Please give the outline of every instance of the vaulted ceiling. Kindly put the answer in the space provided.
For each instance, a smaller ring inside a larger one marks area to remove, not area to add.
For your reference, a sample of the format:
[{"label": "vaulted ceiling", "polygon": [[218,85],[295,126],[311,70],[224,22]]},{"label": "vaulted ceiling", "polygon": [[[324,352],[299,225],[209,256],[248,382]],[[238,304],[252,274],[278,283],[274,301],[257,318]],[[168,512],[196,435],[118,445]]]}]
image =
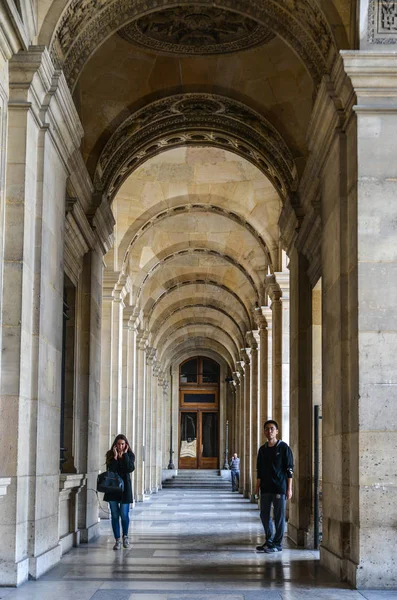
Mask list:
[{"label": "vaulted ceiling", "polygon": [[107,196],[112,205],[116,223],[114,248],[106,258],[107,269],[128,279],[130,290],[129,301],[141,315],[160,356],[179,356],[200,348],[221,356],[230,364],[238,360],[247,332],[255,329],[254,310],[266,302],[265,277],[281,269],[281,252],[278,223],[283,204],[295,194],[308,157],[306,136],[316,92],[323,76],[329,74],[341,49],[355,46],[355,1],[341,0],[212,0],[174,2],[170,0],[51,0],[40,2],[38,43],[48,44],[53,60],[62,67],[73,94],[85,133],[81,150],[96,191]]}]

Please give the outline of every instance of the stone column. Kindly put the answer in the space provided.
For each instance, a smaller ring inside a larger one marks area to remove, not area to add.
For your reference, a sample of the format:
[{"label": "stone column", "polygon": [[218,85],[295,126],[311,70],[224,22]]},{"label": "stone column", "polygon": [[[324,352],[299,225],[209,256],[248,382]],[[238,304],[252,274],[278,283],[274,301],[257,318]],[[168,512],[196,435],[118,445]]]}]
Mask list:
[{"label": "stone column", "polygon": [[135,481],[135,499],[138,501],[144,501],[145,479],[145,466],[146,462],[145,451],[146,440],[145,436],[146,410],[146,358],[145,354],[146,342],[146,334],[142,331],[138,329],[136,337],[137,346],[136,347],[136,354],[137,358],[136,363],[136,415],[135,419],[136,423],[136,447],[135,452],[136,458]]},{"label": "stone column", "polygon": [[244,476],[244,459],[245,427],[245,372],[242,361],[237,364],[237,371],[239,379],[239,413],[238,424],[239,428],[238,433],[238,452],[240,459],[240,481],[239,492],[243,494],[244,488],[243,482]]},{"label": "stone column", "polygon": [[289,416],[290,394],[290,306],[290,301],[289,297],[290,291],[289,272],[276,272],[277,281],[281,290],[282,320],[282,420],[282,439],[289,444],[290,414]]},{"label": "stone column", "polygon": [[[3,475],[12,480],[2,504],[0,531],[2,542],[0,549],[1,574],[0,585],[18,585],[30,577],[37,578],[59,561],[61,550],[58,539],[60,416],[63,284],[63,253],[66,180],[69,174],[68,165],[71,156],[78,151],[83,131],[64,77],[53,67],[48,51],[33,46],[28,52],[21,51],[12,58],[9,64],[8,144],[6,187],[6,203],[4,213],[2,313],[0,408],[0,455],[9,457],[3,464]],[[49,443],[54,451],[48,453]]]},{"label": "stone column", "polygon": [[101,358],[100,381],[100,470],[105,470],[105,455],[112,441],[111,439],[110,426],[111,422],[110,401],[111,369],[111,324],[112,320],[113,290],[115,284],[114,275],[111,277],[109,272],[105,270],[103,280],[102,292],[101,331]]},{"label": "stone column", "polygon": [[160,486],[161,480],[158,479],[158,465],[159,453],[158,449],[160,444],[161,434],[160,430],[161,424],[159,417],[159,387],[158,383],[159,365],[158,361],[154,358],[153,371],[153,381],[152,385],[153,407],[152,430],[152,447],[153,451],[152,456],[152,492],[157,493]]},{"label": "stone column", "polygon": [[152,491],[153,461],[153,449],[152,445],[153,441],[152,435],[153,413],[153,392],[152,388],[153,380],[153,348],[147,345],[146,350],[146,385],[145,430],[145,492],[146,494],[150,495]]},{"label": "stone column", "polygon": [[279,426],[279,437],[282,438],[282,315],[281,292],[280,288],[276,280],[275,275],[270,275],[266,277],[266,286],[267,292],[271,300],[272,322],[272,385],[273,419],[276,420]]},{"label": "stone column", "polygon": [[249,348],[242,349],[242,358],[244,362],[244,440],[243,447],[244,451],[243,458],[244,469],[243,474],[243,491],[244,497],[249,498],[252,485],[251,478],[252,473],[251,469],[252,449],[251,427],[252,415],[251,392],[251,377],[250,356],[251,352]]},{"label": "stone column", "polygon": [[250,497],[251,501],[255,501],[254,499],[256,484],[256,463],[259,446],[259,442],[258,397],[258,349],[257,338],[259,338],[258,332],[254,331],[247,335],[251,348],[251,373],[250,384],[251,406],[251,450],[250,473]]},{"label": "stone column", "polygon": [[262,312],[262,308],[257,308],[255,311],[255,318],[258,329],[257,341],[258,345],[258,421],[258,442],[260,447],[263,437],[263,427],[264,423],[267,419],[268,411],[268,337],[267,322]]},{"label": "stone column", "polygon": [[165,440],[165,417],[164,396],[163,391],[164,375],[162,369],[159,367],[157,382],[158,387],[157,391],[158,397],[158,419],[159,423],[158,428],[158,433],[159,439],[157,447],[157,478],[159,489],[162,489],[162,469],[166,467],[165,460],[164,446]]},{"label": "stone column", "polygon": [[78,506],[78,524],[81,542],[88,542],[99,534],[98,511],[98,504],[96,494],[91,490],[96,489],[96,478],[99,471],[105,469],[105,457],[106,447],[100,454],[100,416],[101,400],[99,391],[101,375],[101,308],[102,298],[101,292],[103,275],[103,258],[102,251],[98,247],[84,255],[83,268],[78,285],[79,341],[77,352],[79,359],[78,379],[76,389],[76,395],[78,399],[79,427],[75,434],[79,439],[77,459],[77,471],[86,475],[87,482],[85,486],[77,496]]},{"label": "stone column", "polygon": [[[267,326],[267,355],[268,359],[267,374],[267,379],[268,383],[267,390],[267,407],[266,414],[264,414],[264,418],[263,423],[267,420],[272,418],[273,414],[273,386],[272,365],[273,357],[272,359],[273,351],[273,334],[272,311],[269,306],[262,306],[262,312],[266,320]],[[263,434],[263,426],[262,428],[262,436]]]},{"label": "stone column", "polygon": [[135,319],[133,315],[135,310],[130,306],[125,306],[123,312],[122,349],[121,382],[121,429],[125,434],[131,445],[132,450],[134,448],[133,427],[133,376],[135,355],[134,340],[134,331],[133,322]]},{"label": "stone column", "polygon": [[307,273],[308,267],[306,259],[294,249],[290,252],[291,294],[291,321],[290,354],[291,358],[290,399],[290,444],[295,458],[295,468],[293,482],[293,495],[290,508],[290,516],[288,526],[288,534],[298,546],[311,547],[313,542],[311,517],[312,507],[312,407],[311,371],[312,365],[311,349],[312,345],[311,334],[312,316],[311,285]]},{"label": "stone column", "polygon": [[[355,115],[347,129],[347,144],[345,148],[347,164],[346,196],[342,199],[350,211],[340,217],[344,236],[341,259],[341,287],[349,286],[350,295],[347,305],[340,305],[345,310],[341,343],[351,351],[341,364],[341,378],[346,379],[346,393],[339,398],[342,405],[336,423],[339,444],[343,453],[342,474],[349,470],[349,490],[341,489],[342,496],[349,498],[350,508],[333,516],[349,523],[345,525],[343,542],[344,572],[357,587],[397,587],[395,552],[397,544],[397,505],[395,500],[397,481],[397,419],[397,308],[396,301],[397,277],[396,203],[397,191],[396,163],[397,147],[397,79],[396,46],[376,46],[376,52],[342,52],[344,67],[352,82],[356,94]],[[323,464],[329,482],[330,470],[329,459],[331,446],[329,437]],[[326,295],[330,282],[323,277],[323,314],[327,314],[328,302]],[[397,28],[393,20],[388,40],[397,43]],[[333,531],[327,527],[328,560],[332,551],[328,544]],[[323,355],[323,374],[327,366],[327,356]],[[324,428],[328,413],[323,405]],[[328,383],[324,373],[323,390]],[[340,554],[334,561],[340,565]]]},{"label": "stone column", "polygon": [[123,317],[125,290],[121,286],[117,284],[113,292],[113,300],[111,310],[111,354],[110,391],[110,436],[111,442],[119,434],[124,432],[124,425],[121,420],[122,412],[122,351],[123,329]]}]

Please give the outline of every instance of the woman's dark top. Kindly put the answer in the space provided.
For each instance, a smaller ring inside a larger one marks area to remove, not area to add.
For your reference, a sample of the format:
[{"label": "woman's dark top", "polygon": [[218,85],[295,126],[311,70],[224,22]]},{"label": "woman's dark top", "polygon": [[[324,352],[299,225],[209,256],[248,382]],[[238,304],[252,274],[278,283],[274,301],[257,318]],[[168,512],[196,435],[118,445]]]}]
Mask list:
[{"label": "woman's dark top", "polygon": [[128,453],[123,454],[122,458],[115,459],[113,458],[107,465],[107,470],[113,472],[118,473],[123,480],[124,484],[124,490],[121,496],[118,492],[111,493],[106,493],[104,496],[104,500],[108,502],[111,501],[116,501],[124,504],[128,504],[133,502],[131,478],[130,473],[134,471],[135,467],[135,456],[132,451],[128,450]]}]

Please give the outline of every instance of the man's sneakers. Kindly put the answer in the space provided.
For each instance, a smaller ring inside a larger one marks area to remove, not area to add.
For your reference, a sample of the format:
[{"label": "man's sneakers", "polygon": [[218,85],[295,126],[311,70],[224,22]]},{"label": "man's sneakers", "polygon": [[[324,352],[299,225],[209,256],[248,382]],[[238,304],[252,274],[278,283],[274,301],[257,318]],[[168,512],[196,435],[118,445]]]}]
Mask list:
[{"label": "man's sneakers", "polygon": [[282,551],[282,547],[278,546],[274,546],[273,544],[266,542],[263,544],[255,547],[258,552],[271,553],[281,552]]},{"label": "man's sneakers", "polygon": [[275,553],[280,552],[282,551],[282,547],[278,546],[271,546],[264,550],[265,553]]},{"label": "man's sneakers", "polygon": [[271,546],[272,545],[267,542],[264,543],[264,544],[256,546],[256,550],[259,552],[264,552],[271,547]]}]

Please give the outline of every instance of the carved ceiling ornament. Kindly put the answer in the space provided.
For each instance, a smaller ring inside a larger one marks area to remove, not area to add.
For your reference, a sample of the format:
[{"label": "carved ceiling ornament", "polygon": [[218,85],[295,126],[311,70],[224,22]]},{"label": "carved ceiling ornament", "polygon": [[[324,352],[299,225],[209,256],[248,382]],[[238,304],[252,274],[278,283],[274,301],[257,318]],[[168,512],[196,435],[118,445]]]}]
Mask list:
[{"label": "carved ceiling ornament", "polygon": [[373,44],[392,45],[397,44],[397,0],[370,0],[369,4],[368,19],[368,41]]},{"label": "carved ceiling ornament", "polygon": [[104,148],[99,159],[94,178],[94,184],[97,189],[105,190],[109,197],[113,197],[123,182],[133,170],[150,158],[167,149],[184,145],[210,145],[229,150],[247,159],[260,169],[272,183],[283,198],[296,189],[298,181],[297,169],[288,147],[279,133],[266,119],[240,102],[218,95],[194,93],[172,96],[156,101],[135,112],[123,122],[110,138]]},{"label": "carved ceiling ornament", "polygon": [[211,6],[206,8],[193,3],[188,7],[175,7],[157,11],[139,18],[119,30],[118,34],[129,42],[157,52],[184,55],[209,55],[229,53],[247,49],[257,45],[266,43],[273,38],[274,34],[254,20],[234,12],[222,10]]},{"label": "carved ceiling ornament", "polygon": [[[201,7],[204,12],[214,9],[240,15],[243,22],[256,21],[264,28],[283,39],[296,52],[311,75],[316,85],[320,83],[322,76],[329,72],[338,54],[329,24],[320,10],[316,0],[242,0],[202,0],[194,3],[195,8]],[[65,76],[72,91],[85,64],[103,42],[123,27],[133,22],[143,23],[145,18],[153,12],[159,14],[169,8],[175,8],[175,0],[71,0],[67,8],[63,13],[52,40],[50,51],[55,64],[63,68]],[[177,3],[179,8],[192,7],[192,0],[184,0]]]}]

